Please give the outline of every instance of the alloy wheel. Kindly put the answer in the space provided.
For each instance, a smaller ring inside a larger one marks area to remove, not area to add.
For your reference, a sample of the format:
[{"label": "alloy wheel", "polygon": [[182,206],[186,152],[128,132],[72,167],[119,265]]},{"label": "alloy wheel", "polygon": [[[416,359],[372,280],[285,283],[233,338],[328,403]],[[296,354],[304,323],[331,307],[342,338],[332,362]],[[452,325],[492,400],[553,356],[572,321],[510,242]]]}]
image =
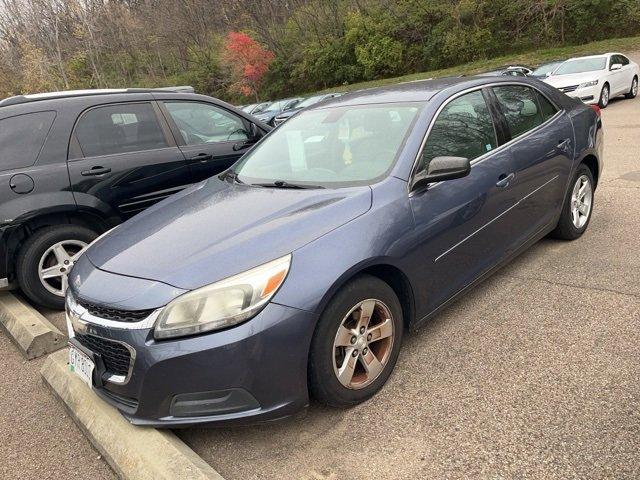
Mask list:
[{"label": "alloy wheel", "polygon": [[384,370],[391,355],[395,334],[395,324],[389,307],[379,300],[375,299],[367,299],[355,305],[343,319],[336,334],[333,345],[333,360],[334,372],[338,380],[344,387],[355,390],[364,388],[376,380]]},{"label": "alloy wheel", "polygon": [[606,107],[608,105],[609,99],[609,90],[607,86],[605,86],[602,91],[601,97],[601,101],[602,105]]},{"label": "alloy wheel", "polygon": [[39,261],[38,270],[39,279],[44,287],[50,292],[59,296],[64,296],[67,288],[67,281],[68,273],[77,259],[87,246],[87,243],[79,240],[66,240],[57,243],[48,248],[44,253]]},{"label": "alloy wheel", "polygon": [[589,178],[585,175],[581,175],[576,181],[572,192],[571,201],[571,218],[574,226],[578,229],[582,229],[587,222],[591,212],[593,197],[593,190]]},{"label": "alloy wheel", "polygon": [[631,91],[633,97],[635,97],[637,95],[638,89],[638,79],[636,78],[633,79]]}]

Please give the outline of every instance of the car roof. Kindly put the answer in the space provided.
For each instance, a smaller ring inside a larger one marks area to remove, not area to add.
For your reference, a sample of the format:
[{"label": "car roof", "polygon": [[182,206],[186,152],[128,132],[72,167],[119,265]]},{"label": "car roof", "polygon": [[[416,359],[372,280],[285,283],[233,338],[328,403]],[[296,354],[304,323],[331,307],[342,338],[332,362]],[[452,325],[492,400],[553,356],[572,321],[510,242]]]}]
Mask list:
[{"label": "car roof", "polygon": [[441,91],[453,87],[459,86],[463,88],[502,81],[514,81],[514,77],[489,77],[471,76],[469,77],[445,77],[434,79],[413,81],[386,86],[354,91],[323,101],[307,108],[312,109],[324,108],[330,106],[340,106],[387,103],[418,102],[425,102]]},{"label": "car roof", "polygon": [[193,87],[189,86],[176,86],[174,87],[168,87],[152,88],[148,89],[142,88],[114,89],[96,89],[74,90],[58,91],[32,94],[18,95],[0,100],[0,107],[3,106],[15,105],[44,100],[49,100],[76,97],[133,93],[154,93],[163,92],[186,93],[194,93]]}]

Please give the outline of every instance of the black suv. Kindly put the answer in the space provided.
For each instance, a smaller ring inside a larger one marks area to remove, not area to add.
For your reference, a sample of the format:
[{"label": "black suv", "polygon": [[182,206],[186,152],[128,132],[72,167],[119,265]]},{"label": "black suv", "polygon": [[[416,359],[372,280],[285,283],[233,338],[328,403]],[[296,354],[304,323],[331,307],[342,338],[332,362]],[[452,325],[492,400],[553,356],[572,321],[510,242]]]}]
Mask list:
[{"label": "black suv", "polygon": [[67,272],[82,249],[102,233],[166,197],[228,168],[254,143],[269,131],[269,127],[230,105],[207,96],[163,90],[128,89],[63,92],[13,97],[0,101],[0,185],[5,185],[0,196],[0,289],[19,287],[34,302],[50,308],[62,308]]}]

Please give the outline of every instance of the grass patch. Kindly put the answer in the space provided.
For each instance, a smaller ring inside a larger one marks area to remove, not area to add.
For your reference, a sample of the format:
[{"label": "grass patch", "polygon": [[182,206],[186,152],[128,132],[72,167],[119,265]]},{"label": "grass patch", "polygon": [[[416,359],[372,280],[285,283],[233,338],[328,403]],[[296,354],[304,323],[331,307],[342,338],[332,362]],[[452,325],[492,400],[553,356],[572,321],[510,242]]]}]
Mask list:
[{"label": "grass patch", "polygon": [[631,52],[640,50],[640,36],[611,39],[580,45],[559,47],[536,50],[518,54],[507,55],[460,65],[450,68],[416,73],[402,76],[363,82],[331,88],[322,92],[343,91],[351,91],[366,88],[371,88],[411,81],[448,76],[467,75],[478,73],[509,64],[520,64],[535,66],[552,60],[568,58],[578,56],[605,53],[610,51]]}]

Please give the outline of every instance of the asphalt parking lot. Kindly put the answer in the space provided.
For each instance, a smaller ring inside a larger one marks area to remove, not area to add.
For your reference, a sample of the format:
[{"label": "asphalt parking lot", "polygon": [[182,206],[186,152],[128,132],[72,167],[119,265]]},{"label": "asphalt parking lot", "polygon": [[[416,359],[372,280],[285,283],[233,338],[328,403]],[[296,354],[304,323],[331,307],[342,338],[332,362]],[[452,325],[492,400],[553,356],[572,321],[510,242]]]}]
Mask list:
[{"label": "asphalt parking lot", "polygon": [[[640,479],[640,252],[636,245],[640,232],[640,98],[632,100],[615,99],[603,113],[605,128],[605,169],[597,189],[595,208],[589,229],[577,242],[542,241],[417,332],[407,337],[396,370],[386,387],[369,402],[348,410],[327,409],[313,403],[305,415],[267,425],[230,429],[192,429],[177,431],[179,436],[228,480],[261,479],[335,480],[342,478],[404,479],[409,478],[475,478]],[[0,437],[0,478],[116,478],[40,381],[38,372],[43,360],[24,361],[4,334],[0,332]],[[58,328],[64,329],[62,314],[45,313]],[[629,57],[640,62],[639,53]]]},{"label": "asphalt parking lot", "polygon": [[[602,112],[605,126],[605,169],[597,190],[594,214],[586,234],[576,242],[542,241],[415,334],[407,337],[395,372],[382,392],[364,405],[342,411],[312,405],[305,416],[267,425],[237,429],[190,429],[177,434],[228,480],[244,479],[433,478],[640,479],[640,253],[635,244],[640,231],[640,100],[618,99]],[[638,62],[640,54],[630,56]]]}]

